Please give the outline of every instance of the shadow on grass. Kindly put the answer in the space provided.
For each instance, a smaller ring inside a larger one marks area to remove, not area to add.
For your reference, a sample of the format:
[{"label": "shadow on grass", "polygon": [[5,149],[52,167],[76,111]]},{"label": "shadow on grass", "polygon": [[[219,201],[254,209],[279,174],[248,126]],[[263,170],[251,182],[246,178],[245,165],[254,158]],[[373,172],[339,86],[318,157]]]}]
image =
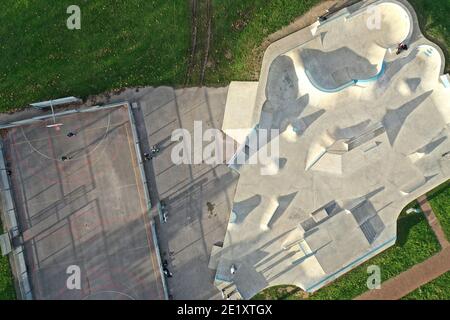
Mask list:
[{"label": "shadow on grass", "polygon": [[[296,286],[292,285],[279,285],[271,287],[265,289],[253,297],[251,300],[286,300],[290,298],[293,299],[296,294],[305,292],[302,289]],[[294,298],[299,300],[299,297]]]},{"label": "shadow on grass", "polygon": [[423,213],[419,212],[421,213],[414,213],[406,215],[400,217],[397,224],[397,245],[401,247],[403,247],[407,242],[411,229],[422,221],[423,221],[424,217]]}]

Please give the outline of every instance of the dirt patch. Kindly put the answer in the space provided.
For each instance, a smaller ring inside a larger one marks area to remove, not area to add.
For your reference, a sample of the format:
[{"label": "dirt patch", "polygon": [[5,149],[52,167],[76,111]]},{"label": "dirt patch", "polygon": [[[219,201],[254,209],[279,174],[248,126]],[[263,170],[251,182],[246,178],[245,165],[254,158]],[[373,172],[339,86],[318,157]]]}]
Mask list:
[{"label": "dirt patch", "polygon": [[189,82],[191,78],[195,62],[195,58],[197,46],[198,14],[198,5],[197,0],[191,0],[191,24],[192,28],[191,33],[191,45],[189,55],[189,62],[185,78],[184,84],[187,85]]},{"label": "dirt patch", "polygon": [[204,82],[204,78],[206,69],[208,65],[208,61],[210,46],[212,35],[212,7],[211,0],[207,0],[206,12],[207,18],[207,30],[206,47],[204,51],[204,57],[202,65],[202,69],[200,79],[200,85],[202,86]]}]

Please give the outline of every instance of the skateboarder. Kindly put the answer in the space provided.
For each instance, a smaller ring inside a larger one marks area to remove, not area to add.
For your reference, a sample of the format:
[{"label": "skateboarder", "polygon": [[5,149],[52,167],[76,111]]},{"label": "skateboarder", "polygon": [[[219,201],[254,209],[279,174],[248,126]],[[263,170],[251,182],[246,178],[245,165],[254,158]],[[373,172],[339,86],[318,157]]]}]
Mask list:
[{"label": "skateboarder", "polygon": [[230,270],[230,272],[233,276],[235,274],[236,270],[236,268],[234,264],[232,264]]},{"label": "skateboarder", "polygon": [[397,48],[396,54],[399,55],[402,51],[406,51],[408,48],[408,46],[404,43],[400,43]]}]

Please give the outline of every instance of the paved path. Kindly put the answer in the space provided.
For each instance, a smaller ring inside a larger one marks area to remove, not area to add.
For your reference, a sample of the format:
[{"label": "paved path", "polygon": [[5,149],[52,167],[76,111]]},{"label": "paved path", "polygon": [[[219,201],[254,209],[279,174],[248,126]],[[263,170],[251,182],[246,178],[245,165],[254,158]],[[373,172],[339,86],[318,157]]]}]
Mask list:
[{"label": "paved path", "polygon": [[371,290],[357,297],[356,300],[398,300],[419,287],[431,281],[450,270],[450,247],[448,242],[438,220],[435,215],[430,206],[425,195],[423,195],[418,200],[420,206],[437,237],[443,249],[437,254],[404,272],[399,275],[384,282],[379,290]]},{"label": "paved path", "polygon": [[449,243],[442,228],[429,203],[427,199],[426,195],[424,195],[418,198],[418,200],[419,204],[427,219],[429,224],[433,230],[436,235],[439,242],[442,248],[445,248],[449,246]]},{"label": "paved path", "polygon": [[371,290],[357,297],[356,300],[397,300],[401,298],[421,286],[429,282],[450,270],[450,247],[447,248],[423,262],[402,273],[396,277],[390,279],[382,283],[381,289],[377,290]]}]

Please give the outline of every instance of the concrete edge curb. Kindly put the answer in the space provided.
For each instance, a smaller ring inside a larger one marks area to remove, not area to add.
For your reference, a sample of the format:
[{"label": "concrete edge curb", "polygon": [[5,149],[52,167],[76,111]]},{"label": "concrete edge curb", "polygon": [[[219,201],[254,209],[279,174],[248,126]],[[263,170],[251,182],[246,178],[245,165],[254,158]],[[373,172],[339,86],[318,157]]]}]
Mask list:
[{"label": "concrete edge curb", "polygon": [[158,263],[159,270],[164,293],[164,297],[167,301],[169,299],[168,288],[166,279],[164,275],[157,235],[156,232],[155,222],[153,218],[150,213],[152,205],[150,199],[148,183],[145,173],[144,165],[143,165],[141,148],[137,130],[135,120],[132,109],[137,108],[137,103],[132,103],[131,107],[128,102],[126,104],[128,111],[132,132],[134,144],[141,178],[142,183],[143,183],[145,199],[150,222],[150,225],[152,233],[154,247]]},{"label": "concrete edge curb", "polygon": [[[0,140],[0,166],[2,185],[1,195],[2,201],[2,213],[5,219],[6,228],[10,238],[20,237],[20,234],[17,219],[17,215],[11,190],[11,184],[6,170],[6,163],[3,145],[3,141]],[[15,247],[9,255],[13,264],[11,267],[13,275],[18,284],[19,290],[16,294],[23,300],[32,300],[33,296],[24,254],[24,246],[21,244]]]}]

